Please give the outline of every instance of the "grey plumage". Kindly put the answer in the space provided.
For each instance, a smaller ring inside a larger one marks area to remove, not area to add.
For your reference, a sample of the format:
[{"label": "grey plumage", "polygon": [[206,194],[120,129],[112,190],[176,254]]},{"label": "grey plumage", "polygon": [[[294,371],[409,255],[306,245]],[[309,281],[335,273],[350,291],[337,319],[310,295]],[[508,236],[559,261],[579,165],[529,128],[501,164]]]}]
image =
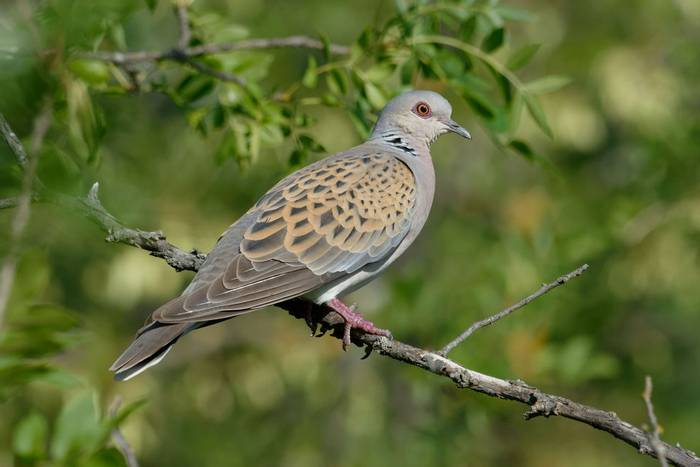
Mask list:
[{"label": "grey plumage", "polygon": [[385,107],[369,140],[361,145],[318,161],[286,177],[271,189],[242,217],[223,234],[190,284],[180,296],[166,303],[153,312],[148,323],[139,331],[135,340],[110,368],[118,379],[127,379],[158,362],[181,336],[194,329],[293,298],[303,296],[318,303],[326,303],[365,284],[387,267],[413,242],[425,223],[432,203],[435,181],[429,146],[441,134],[451,131],[469,138],[469,133],[450,119],[451,107],[440,95],[427,91],[414,91],[397,96]]}]

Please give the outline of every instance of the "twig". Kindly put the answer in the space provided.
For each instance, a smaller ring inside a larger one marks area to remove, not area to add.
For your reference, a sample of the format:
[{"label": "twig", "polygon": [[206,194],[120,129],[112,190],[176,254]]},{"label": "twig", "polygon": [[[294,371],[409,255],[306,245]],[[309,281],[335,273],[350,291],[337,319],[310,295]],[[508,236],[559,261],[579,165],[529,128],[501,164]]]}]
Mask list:
[{"label": "twig", "polygon": [[180,0],[177,4],[175,8],[180,33],[178,43],[178,48],[170,52],[171,59],[189,65],[201,73],[207,74],[223,81],[233,82],[241,86],[245,86],[245,80],[234,74],[213,68],[196,60],[192,57],[187,55],[186,51],[191,39],[191,31],[189,23],[189,18],[187,9],[186,0]]},{"label": "twig", "polygon": [[668,467],[668,463],[666,457],[666,449],[660,438],[661,429],[654,411],[652,400],[653,385],[651,376],[647,375],[645,378],[645,388],[643,394],[643,399],[645,403],[649,420],[650,421],[652,430],[649,434],[649,441],[656,454],[656,456],[659,460],[662,467]]},{"label": "twig", "polygon": [[516,311],[555,288],[560,286],[572,279],[581,275],[589,268],[588,264],[584,264],[573,271],[560,277],[553,282],[548,284],[543,284],[537,291],[515,304],[485,319],[475,322],[456,338],[443,347],[439,352],[442,355],[446,355],[465,340],[478,330],[486,326],[490,325]]},{"label": "twig", "polygon": [[5,140],[15,154],[19,163],[23,169],[22,183],[20,195],[16,199],[16,210],[10,227],[9,248],[4,260],[0,269],[0,329],[2,327],[15,277],[20,248],[20,240],[23,235],[30,217],[32,196],[32,187],[34,183],[40,148],[51,123],[52,111],[52,102],[47,100],[39,114],[35,119],[30,142],[30,158],[26,153],[23,146],[7,122],[2,114],[0,114],[0,130]]},{"label": "twig", "polygon": [[[190,56],[210,55],[243,50],[269,49],[282,48],[297,48],[317,50],[323,50],[326,46],[322,41],[306,36],[299,35],[280,38],[250,39],[230,43],[216,44],[206,44],[188,49]],[[331,43],[328,46],[329,53],[336,55],[346,55],[350,53],[352,47]]]},{"label": "twig", "polygon": [[[138,461],[133,450],[121,432],[121,431],[117,425],[111,432],[111,440],[124,457],[127,467],[139,467]],[[119,407],[121,406],[122,400],[121,396],[116,396],[109,408],[109,413],[110,417],[115,417],[118,413]]]},{"label": "twig", "polygon": [[180,0],[177,4],[175,8],[178,21],[179,28],[180,34],[178,45],[179,49],[186,49],[190,43],[191,37],[191,33],[187,8],[187,5],[184,0]]},{"label": "twig", "polygon": [[207,74],[223,81],[233,82],[241,86],[245,86],[246,82],[244,79],[237,75],[224,71],[216,69],[183,54],[177,51],[172,54],[180,58],[173,58],[177,61],[189,65],[193,68],[202,73]]},{"label": "twig", "polygon": [[20,166],[24,167],[27,163],[27,156],[23,146],[3,115],[0,112],[0,133],[14,154]]},{"label": "twig", "polygon": [[99,183],[95,183],[86,197],[80,198],[54,193],[48,200],[78,212],[93,222],[107,234],[106,242],[120,243],[137,247],[149,252],[153,256],[164,259],[169,265],[178,271],[187,270],[197,270],[204,261],[206,256],[194,250],[186,252],[168,242],[162,232],[156,231],[146,231],[126,227],[107,211],[102,205],[98,197]]},{"label": "twig", "polygon": [[0,199],[0,209],[14,208],[15,207],[19,204],[19,198],[17,197],[12,197],[10,198],[6,198]]},{"label": "twig", "polygon": [[[281,38],[267,38],[243,40],[229,43],[207,44],[185,48],[179,52],[187,57],[192,58],[210,55],[215,55],[238,51],[283,48],[297,48],[317,50],[323,50],[325,46],[323,42],[307,36],[290,36]],[[81,54],[81,57],[91,59],[106,61],[119,65],[141,62],[154,62],[175,59],[173,50],[163,51],[109,52],[97,52]],[[346,55],[350,53],[350,47],[336,44],[329,44],[328,49],[332,54],[341,55]]]}]

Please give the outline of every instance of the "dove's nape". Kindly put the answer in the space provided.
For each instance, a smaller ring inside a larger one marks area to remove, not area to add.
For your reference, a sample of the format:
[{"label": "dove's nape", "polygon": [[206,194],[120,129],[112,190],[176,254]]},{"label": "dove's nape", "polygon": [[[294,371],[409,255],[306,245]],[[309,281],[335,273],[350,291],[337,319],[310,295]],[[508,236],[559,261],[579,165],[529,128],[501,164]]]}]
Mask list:
[{"label": "dove's nape", "polygon": [[249,211],[225,232],[183,294],[155,310],[134,341],[111,367],[117,379],[127,379],[158,363],[178,339],[189,331],[297,297],[327,304],[342,316],[346,324],[342,346],[350,345],[350,329],[357,328],[368,333],[390,336],[388,331],[379,329],[337,298],[356,289],[374,278],[406,250],[422,229],[431,207],[435,184],[434,172],[429,150],[430,144],[440,135],[450,131],[470,139],[469,133],[451,119],[451,106],[441,95],[428,91],[412,91],[394,98],[385,107],[369,140],[361,145],[318,161],[286,177],[265,194]]}]

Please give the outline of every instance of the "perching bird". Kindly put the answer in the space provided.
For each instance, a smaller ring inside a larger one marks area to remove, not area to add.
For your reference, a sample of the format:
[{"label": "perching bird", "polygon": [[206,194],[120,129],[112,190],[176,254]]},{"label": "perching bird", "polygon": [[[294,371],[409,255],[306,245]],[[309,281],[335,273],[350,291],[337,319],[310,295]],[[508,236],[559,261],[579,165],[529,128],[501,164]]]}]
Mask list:
[{"label": "perching bird", "polygon": [[287,176],[271,189],[243,216],[226,230],[182,295],[164,304],[153,312],[146,325],[139,330],[136,338],[110,368],[117,380],[126,380],[158,363],[180,337],[191,330],[297,297],[304,297],[318,304],[326,304],[345,319],[344,347],[350,344],[350,328],[358,328],[368,333],[390,336],[390,332],[378,328],[342,302],[338,297],[357,289],[371,280],[402,254],[418,235],[428,216],[434,195],[435,177],[429,147],[442,133],[453,132],[467,139],[472,138],[465,129],[451,119],[451,105],[439,94],[429,91],[411,91],[394,98],[384,107],[368,142],[318,161]]}]

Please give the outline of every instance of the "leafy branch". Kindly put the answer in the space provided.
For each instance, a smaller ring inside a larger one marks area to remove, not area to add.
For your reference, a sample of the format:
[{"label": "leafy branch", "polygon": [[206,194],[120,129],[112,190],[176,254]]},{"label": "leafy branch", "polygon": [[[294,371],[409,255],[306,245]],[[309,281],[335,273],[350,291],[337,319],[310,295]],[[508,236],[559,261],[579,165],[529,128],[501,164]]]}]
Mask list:
[{"label": "leafy branch", "polygon": [[[530,61],[539,48],[533,43],[515,51],[505,64],[496,56],[508,43],[506,22],[531,20],[528,13],[492,2],[476,4],[470,1],[451,2],[443,0],[426,4],[398,5],[396,13],[382,24],[365,29],[351,46],[343,45],[303,35],[274,38],[247,38],[226,42],[209,42],[218,26],[202,26],[197,9],[187,7],[185,2],[176,2],[174,13],[180,32],[176,45],[161,51],[72,51],[68,60],[73,79],[83,80],[95,92],[158,92],[167,94],[184,111],[191,126],[204,135],[218,135],[217,159],[233,158],[243,165],[256,160],[263,149],[281,147],[290,139],[294,142],[290,155],[291,164],[301,164],[313,153],[324,152],[324,148],[309,131],[315,120],[310,106],[344,109],[362,139],[370,132],[376,114],[394,94],[410,87],[445,87],[461,96],[472,109],[498,145],[532,160],[536,151],[516,136],[522,111],[525,106],[542,131],[551,136],[551,130],[536,95],[558,89],[568,81],[560,77],[547,77],[524,84],[515,72]],[[302,76],[294,77],[274,87],[267,86],[268,65],[274,58],[264,54],[274,49],[297,49],[309,52],[305,59],[308,65]],[[108,39],[100,38],[98,48],[110,47]],[[471,58],[483,62],[487,67],[474,67]],[[182,65],[175,69],[166,67],[167,62]]]}]

